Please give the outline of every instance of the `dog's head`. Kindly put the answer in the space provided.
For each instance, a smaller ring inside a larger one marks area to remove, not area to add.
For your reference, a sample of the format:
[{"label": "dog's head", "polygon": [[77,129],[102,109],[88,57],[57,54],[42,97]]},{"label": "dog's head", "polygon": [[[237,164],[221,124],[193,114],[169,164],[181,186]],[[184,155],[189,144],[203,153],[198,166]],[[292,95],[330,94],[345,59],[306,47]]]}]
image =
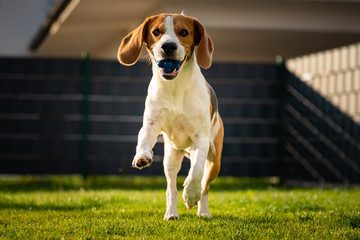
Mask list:
[{"label": "dog's head", "polygon": [[210,67],[212,62],[213,43],[210,37],[205,30],[205,29],[196,19],[178,14],[160,14],[148,18],[138,27],[130,33],[123,39],[118,51],[118,58],[120,62],[125,65],[131,65],[137,62],[140,55],[143,42],[146,46],[149,54],[153,63],[157,65],[157,70],[163,80],[171,80],[176,78],[185,63],[193,58],[194,52],[196,45],[196,59],[198,64],[202,67],[206,69]]}]

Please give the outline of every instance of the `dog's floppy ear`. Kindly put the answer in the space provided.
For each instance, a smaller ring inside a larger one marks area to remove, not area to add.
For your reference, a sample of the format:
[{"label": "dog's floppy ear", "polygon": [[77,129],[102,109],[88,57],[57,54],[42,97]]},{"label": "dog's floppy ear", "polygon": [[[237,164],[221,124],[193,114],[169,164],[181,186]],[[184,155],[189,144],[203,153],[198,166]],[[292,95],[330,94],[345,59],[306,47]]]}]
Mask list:
[{"label": "dog's floppy ear", "polygon": [[146,36],[146,32],[147,26],[150,21],[150,17],[143,22],[143,23],[130,33],[124,38],[123,39],[121,44],[118,50],[118,58],[119,62],[125,65],[132,65],[136,63],[140,55],[142,49],[142,45],[145,41],[144,39]]},{"label": "dog's floppy ear", "polygon": [[210,67],[212,63],[213,43],[210,37],[201,23],[194,19],[195,35],[195,44],[198,45],[197,50],[197,61],[200,66],[206,69]]}]

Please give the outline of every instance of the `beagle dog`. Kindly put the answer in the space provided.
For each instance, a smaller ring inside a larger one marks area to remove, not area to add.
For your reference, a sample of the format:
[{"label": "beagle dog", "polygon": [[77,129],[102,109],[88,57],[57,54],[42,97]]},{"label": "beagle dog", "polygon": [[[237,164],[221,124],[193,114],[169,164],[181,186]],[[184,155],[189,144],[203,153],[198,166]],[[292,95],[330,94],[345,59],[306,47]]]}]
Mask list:
[{"label": "beagle dog", "polygon": [[218,111],[218,105],[215,93],[202,74],[199,65],[206,69],[210,67],[212,62],[213,42],[203,26],[196,19],[178,14],[160,14],[148,18],[139,26],[123,39],[118,51],[118,60],[125,65],[133,65],[139,57],[144,43],[151,58],[153,75],[148,88],[143,119],[143,125],[139,133],[135,156],[132,163],[133,167],[141,169],[150,165],[153,160],[153,153],[152,149],[156,143],[158,135],[162,134],[164,139],[164,171],[167,181],[166,197],[167,201],[167,207],[164,219],[167,220],[179,218],[177,207],[178,198],[176,180],[184,156],[190,158],[191,167],[184,183],[183,197],[185,205],[189,210],[198,204],[198,215],[204,217],[211,217],[208,206],[208,195],[210,184],[217,176],[220,170],[220,163],[224,132],[222,120]]}]

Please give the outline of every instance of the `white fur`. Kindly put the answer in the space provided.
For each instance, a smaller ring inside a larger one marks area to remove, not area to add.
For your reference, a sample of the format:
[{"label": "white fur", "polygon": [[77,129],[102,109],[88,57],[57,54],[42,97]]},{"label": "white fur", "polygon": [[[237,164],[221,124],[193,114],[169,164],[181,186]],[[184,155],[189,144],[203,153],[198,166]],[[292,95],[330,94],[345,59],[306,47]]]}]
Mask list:
[{"label": "white fur", "polygon": [[204,78],[196,61],[195,52],[191,59],[184,62],[178,75],[175,79],[169,81],[162,79],[157,66],[156,61],[161,60],[161,46],[167,42],[175,42],[178,46],[176,54],[176,58],[180,60],[184,59],[186,54],[184,48],[180,43],[173,30],[173,20],[171,16],[165,18],[166,30],[161,39],[153,49],[152,65],[153,71],[153,76],[149,85],[145,106],[145,110],[143,120],[143,125],[138,136],[138,143],[133,165],[139,157],[153,158],[151,150],[154,146],[157,140],[157,136],[162,133],[164,137],[165,146],[164,167],[165,174],[167,181],[167,189],[166,193],[167,201],[167,209],[164,218],[169,219],[178,218],[176,179],[181,166],[182,160],[186,153],[190,155],[191,167],[184,184],[183,198],[188,210],[196,205],[201,198],[198,215],[203,216],[211,217],[208,207],[208,200],[207,195],[201,194],[202,186],[201,184],[204,172],[205,162],[210,150],[215,151],[213,140],[221,125],[217,124],[212,128],[212,122],[210,118],[210,98],[205,78]]}]

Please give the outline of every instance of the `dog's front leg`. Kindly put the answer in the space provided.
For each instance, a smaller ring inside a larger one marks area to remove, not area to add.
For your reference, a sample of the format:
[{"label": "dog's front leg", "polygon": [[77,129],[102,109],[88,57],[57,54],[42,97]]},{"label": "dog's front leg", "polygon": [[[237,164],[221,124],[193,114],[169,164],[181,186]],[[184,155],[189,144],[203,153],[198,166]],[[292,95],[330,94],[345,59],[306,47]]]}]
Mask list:
[{"label": "dog's front leg", "polygon": [[161,129],[159,125],[152,121],[144,121],[143,127],[141,129],[138,135],[138,141],[136,149],[136,154],[133,160],[132,165],[133,167],[141,169],[148,166],[152,163],[153,159],[153,153],[152,149],[156,143],[157,139],[157,137],[159,134]]},{"label": "dog's front leg", "polygon": [[190,157],[191,163],[191,167],[188,175],[184,183],[184,187],[183,196],[184,202],[188,209],[190,209],[195,206],[200,199],[201,195],[201,183],[204,171],[204,166],[206,158],[208,154],[209,148],[209,138],[205,137],[199,139],[195,142],[191,148]]}]

